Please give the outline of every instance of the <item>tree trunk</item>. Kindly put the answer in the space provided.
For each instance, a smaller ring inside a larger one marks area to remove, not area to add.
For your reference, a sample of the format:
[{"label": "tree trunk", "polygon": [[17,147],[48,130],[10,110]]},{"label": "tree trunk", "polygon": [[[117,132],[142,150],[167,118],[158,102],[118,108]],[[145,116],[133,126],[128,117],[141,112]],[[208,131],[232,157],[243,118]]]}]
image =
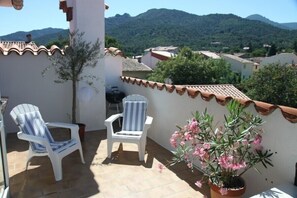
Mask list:
[{"label": "tree trunk", "polygon": [[77,82],[78,81],[74,80],[72,82],[72,123],[76,123],[76,97],[77,93],[76,90]]}]

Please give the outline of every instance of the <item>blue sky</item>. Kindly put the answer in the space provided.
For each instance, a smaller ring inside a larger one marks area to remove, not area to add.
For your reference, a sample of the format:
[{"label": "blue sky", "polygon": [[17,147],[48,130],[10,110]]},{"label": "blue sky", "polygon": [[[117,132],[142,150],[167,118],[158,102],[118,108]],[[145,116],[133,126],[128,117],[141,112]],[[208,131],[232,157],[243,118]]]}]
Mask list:
[{"label": "blue sky", "polygon": [[[145,0],[106,0],[105,2],[111,7],[106,11],[105,16],[110,17],[119,14],[129,13],[131,16],[135,16],[148,10],[154,8],[164,8],[181,10],[198,15],[205,15],[215,13],[227,14],[232,13],[241,17],[246,17],[252,14],[260,14],[271,20],[278,22],[297,22],[297,0]],[[62,28],[67,29],[68,25],[65,14],[59,9],[59,0],[24,0],[24,7],[20,12],[10,7],[0,7],[0,25],[1,23],[0,35],[4,35],[18,31],[27,31],[49,27]]]}]

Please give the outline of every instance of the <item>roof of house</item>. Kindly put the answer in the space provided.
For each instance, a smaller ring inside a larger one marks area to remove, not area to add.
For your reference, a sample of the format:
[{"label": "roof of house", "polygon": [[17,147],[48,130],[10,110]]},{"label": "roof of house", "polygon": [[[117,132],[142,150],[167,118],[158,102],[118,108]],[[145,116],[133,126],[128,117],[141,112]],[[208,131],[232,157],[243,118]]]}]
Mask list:
[{"label": "roof of house", "polygon": [[139,63],[137,60],[137,59],[126,58],[123,62],[123,71],[144,71],[148,72],[152,71],[152,69],[146,65],[142,63]]},{"label": "roof of house", "polygon": [[105,54],[110,54],[114,56],[120,56],[124,57],[124,56],[123,52],[119,49],[114,47],[108,47],[110,48],[105,48]]},{"label": "roof of house", "polygon": [[210,58],[215,59],[221,59],[221,57],[215,53],[210,51],[195,51],[194,53],[202,54],[203,55]]},{"label": "roof of house", "polygon": [[61,53],[62,54],[64,53],[62,49],[61,49],[55,45],[51,46],[51,48],[49,49],[42,45],[41,46],[37,46],[34,42],[27,43],[23,41],[0,41],[0,53],[1,53],[6,56],[13,52],[17,53],[18,55],[22,55],[28,52],[32,53],[33,55],[37,55],[43,52],[47,53],[48,55],[52,55],[57,51]]},{"label": "roof of house", "polygon": [[238,99],[242,99],[251,100],[251,99],[231,84],[215,84],[213,85],[188,85],[185,87],[196,89],[203,92],[207,92],[211,94],[219,95],[227,97],[230,97]]},{"label": "roof of house", "polygon": [[151,53],[151,57],[152,56],[160,60],[167,60],[172,57],[173,57],[177,56],[173,53],[172,53],[165,51],[152,51]]},{"label": "roof of house", "polygon": [[227,57],[231,59],[235,60],[242,63],[252,63],[253,65],[253,62],[246,59],[241,58],[237,56],[229,54],[221,54],[221,57]]},{"label": "roof of house", "polygon": [[[175,92],[174,91],[180,95],[186,94],[190,97],[195,98],[199,95],[204,100],[209,101],[214,98],[216,99],[216,102],[222,105],[226,105],[231,99],[234,99],[230,96],[227,96],[219,95],[211,93],[205,91],[201,91],[197,89],[191,88],[185,86],[173,85],[161,83],[154,82],[146,80],[129,77],[121,76],[122,81],[129,83],[136,84],[139,86],[149,87],[153,89],[157,89],[161,90],[166,89],[167,92],[171,93]],[[279,109],[284,117],[284,118],[293,123],[297,123],[297,108],[295,108],[279,105],[275,105],[259,101],[244,99],[235,99],[245,106],[248,106],[252,104],[255,106],[255,110],[262,115],[267,115],[271,114],[274,110]]]},{"label": "roof of house", "polygon": [[157,46],[159,47],[150,48],[143,50],[146,51],[173,51],[178,49],[178,47],[170,46]]}]

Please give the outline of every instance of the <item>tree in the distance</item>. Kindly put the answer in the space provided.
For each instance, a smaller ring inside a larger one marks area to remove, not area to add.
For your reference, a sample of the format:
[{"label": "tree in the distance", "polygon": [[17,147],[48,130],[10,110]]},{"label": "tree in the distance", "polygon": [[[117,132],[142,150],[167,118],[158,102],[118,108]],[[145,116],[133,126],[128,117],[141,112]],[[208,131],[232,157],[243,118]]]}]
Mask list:
[{"label": "tree in the distance", "polygon": [[277,51],[276,45],[274,44],[272,44],[268,51],[268,52],[267,56],[270,57],[268,56],[272,56],[276,55]]},{"label": "tree in the distance", "polygon": [[160,82],[164,83],[166,79],[171,79],[173,84],[184,85],[214,84],[231,83],[229,84],[237,83],[236,79],[236,75],[230,70],[230,66],[223,60],[207,59],[200,55],[193,53],[190,48],[185,47],[181,51],[177,56],[165,61],[158,63],[157,67],[149,77],[149,80]]},{"label": "tree in the distance", "polygon": [[245,94],[254,100],[264,101],[273,104],[280,105],[284,105],[297,108],[297,77],[296,79],[297,73],[297,67],[289,65],[269,64],[255,73],[254,73],[252,77],[243,83],[243,86],[245,90]]}]

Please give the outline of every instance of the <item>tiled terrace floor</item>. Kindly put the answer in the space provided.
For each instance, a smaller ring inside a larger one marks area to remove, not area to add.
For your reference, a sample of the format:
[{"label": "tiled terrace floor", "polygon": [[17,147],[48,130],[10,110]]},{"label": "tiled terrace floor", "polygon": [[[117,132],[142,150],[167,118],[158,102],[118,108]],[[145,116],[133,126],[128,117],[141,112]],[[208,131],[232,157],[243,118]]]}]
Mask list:
[{"label": "tiled terrace floor", "polygon": [[[113,150],[112,159],[107,159],[106,148],[106,131],[86,132],[84,143],[82,143],[86,164],[81,163],[78,151],[75,152],[63,159],[63,181],[55,182],[50,161],[47,157],[32,158],[28,171],[25,171],[28,143],[17,139],[16,134],[9,134],[7,138],[8,162],[9,169],[11,194],[12,198],[21,197],[78,197],[98,197],[111,198],[115,197],[140,198],[174,197],[179,198],[192,197],[194,198],[203,197],[203,194],[209,196],[209,188],[200,189],[194,185],[195,181],[202,177],[199,172],[192,173],[184,164],[177,165],[169,167],[160,173],[157,168],[159,163],[166,164],[172,157],[171,153],[153,141],[148,139],[146,151],[145,162],[138,162],[137,145],[129,144],[114,144]],[[58,130],[53,132],[53,137],[61,139],[66,138],[69,134],[65,131]]]}]

